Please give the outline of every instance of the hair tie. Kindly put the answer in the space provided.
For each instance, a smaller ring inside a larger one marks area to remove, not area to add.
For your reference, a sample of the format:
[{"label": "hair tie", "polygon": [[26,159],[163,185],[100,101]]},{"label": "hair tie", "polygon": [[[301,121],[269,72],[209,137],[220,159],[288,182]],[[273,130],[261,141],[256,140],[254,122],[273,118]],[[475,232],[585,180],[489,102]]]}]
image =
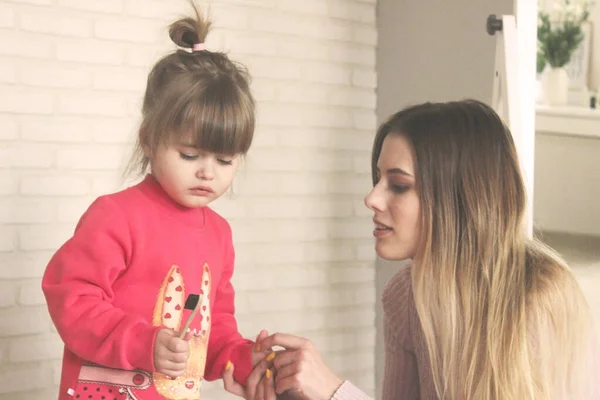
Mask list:
[{"label": "hair tie", "polygon": [[203,43],[197,43],[193,45],[192,50],[193,51],[202,51],[206,50],[205,44]]}]

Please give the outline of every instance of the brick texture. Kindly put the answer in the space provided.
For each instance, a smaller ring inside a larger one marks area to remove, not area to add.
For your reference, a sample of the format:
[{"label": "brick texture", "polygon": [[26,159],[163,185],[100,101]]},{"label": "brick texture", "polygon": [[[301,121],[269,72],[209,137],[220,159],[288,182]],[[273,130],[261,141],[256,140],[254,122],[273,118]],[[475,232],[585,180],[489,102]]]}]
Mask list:
[{"label": "brick texture", "polygon": [[[255,144],[234,183],[234,194],[218,200],[213,207],[232,222],[237,259],[235,278],[239,327],[245,336],[252,338],[263,328],[311,337],[336,372],[374,394],[375,304],[374,256],[369,216],[361,202],[369,187],[369,154],[376,123],[375,17],[376,0],[213,0],[210,7],[215,26],[207,42],[209,49],[224,50],[249,67],[258,104],[258,122]],[[124,187],[121,175],[138,127],[141,101],[148,71],[157,59],[171,49],[166,30],[167,23],[188,10],[184,1],[146,0],[0,0],[0,228],[0,400],[55,399],[58,388],[62,344],[48,316],[39,280],[52,253],[70,236],[79,217],[96,196]],[[232,399],[219,382],[206,384],[203,398]]]}]

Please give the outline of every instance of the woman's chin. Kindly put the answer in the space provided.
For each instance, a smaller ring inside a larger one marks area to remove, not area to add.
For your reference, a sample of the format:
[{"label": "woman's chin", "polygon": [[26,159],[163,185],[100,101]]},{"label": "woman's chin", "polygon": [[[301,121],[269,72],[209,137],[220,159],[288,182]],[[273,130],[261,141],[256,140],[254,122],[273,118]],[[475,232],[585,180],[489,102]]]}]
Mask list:
[{"label": "woman's chin", "polygon": [[387,261],[399,261],[411,259],[413,255],[408,252],[402,251],[398,247],[397,245],[387,245],[383,243],[377,243],[375,247],[376,253],[379,257]]}]

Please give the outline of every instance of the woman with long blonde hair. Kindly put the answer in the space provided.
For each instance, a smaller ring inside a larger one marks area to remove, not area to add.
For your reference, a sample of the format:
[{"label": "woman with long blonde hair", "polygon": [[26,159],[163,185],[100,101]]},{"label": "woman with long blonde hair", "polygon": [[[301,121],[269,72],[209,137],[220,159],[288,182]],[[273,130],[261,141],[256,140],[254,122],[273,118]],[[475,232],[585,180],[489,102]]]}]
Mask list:
[{"label": "woman with long blonde hair", "polygon": [[[412,259],[411,265],[399,271],[387,286],[383,296],[385,319],[386,364],[383,392],[384,399],[501,400],[583,400],[599,398],[597,371],[594,365],[597,355],[588,307],[579,286],[567,264],[547,246],[527,236],[525,219],[526,195],[515,148],[510,132],[491,108],[475,100],[445,103],[428,103],[407,108],[392,116],[377,132],[372,155],[373,188],[364,201],[373,212],[377,255],[388,260]],[[307,399],[362,399],[367,397],[349,382],[339,378],[326,366],[310,340],[278,333],[266,339],[260,346],[283,346],[274,361],[276,391]]]}]

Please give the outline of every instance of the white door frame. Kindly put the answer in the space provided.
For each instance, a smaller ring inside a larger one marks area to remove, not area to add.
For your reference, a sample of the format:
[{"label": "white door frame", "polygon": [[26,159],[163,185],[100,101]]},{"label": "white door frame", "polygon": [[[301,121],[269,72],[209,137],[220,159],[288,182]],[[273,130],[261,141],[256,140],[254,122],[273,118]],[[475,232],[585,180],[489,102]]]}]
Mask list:
[{"label": "white door frame", "polygon": [[536,0],[515,0],[515,14],[517,26],[517,39],[519,64],[518,73],[520,105],[521,109],[520,115],[521,133],[514,138],[516,145],[524,178],[527,195],[527,223],[529,236],[533,231],[533,208],[535,129],[535,100],[536,68],[537,34],[537,21],[538,5]]}]

